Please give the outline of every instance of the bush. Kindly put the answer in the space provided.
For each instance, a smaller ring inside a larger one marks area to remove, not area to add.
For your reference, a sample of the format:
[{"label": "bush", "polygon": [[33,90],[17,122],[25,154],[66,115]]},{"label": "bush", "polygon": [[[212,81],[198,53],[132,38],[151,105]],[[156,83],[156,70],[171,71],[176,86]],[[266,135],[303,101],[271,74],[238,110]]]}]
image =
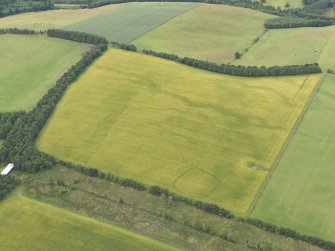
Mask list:
[{"label": "bush", "polygon": [[235,55],[235,59],[240,59],[241,58],[241,54],[238,52],[236,52]]},{"label": "bush", "polygon": [[116,42],[111,42],[111,45],[115,48],[117,48],[125,50],[132,51],[136,52],[137,50],[137,49],[135,45],[122,43]]},{"label": "bush", "polygon": [[163,194],[167,196],[169,196],[170,193],[169,192],[167,189],[164,189],[158,186],[152,186],[149,188],[149,192],[153,195],[157,196],[161,196]]}]

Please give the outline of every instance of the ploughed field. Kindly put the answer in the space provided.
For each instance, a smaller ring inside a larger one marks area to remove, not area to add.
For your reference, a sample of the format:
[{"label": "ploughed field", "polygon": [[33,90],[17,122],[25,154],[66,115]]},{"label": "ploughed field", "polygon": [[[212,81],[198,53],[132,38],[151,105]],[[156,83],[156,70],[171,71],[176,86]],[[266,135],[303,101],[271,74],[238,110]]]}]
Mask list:
[{"label": "ploughed field", "polygon": [[234,61],[234,64],[263,66],[286,65],[313,63],[319,63],[323,70],[335,70],[335,62],[332,56],[335,52],[335,29],[334,25],[329,27],[311,27],[288,29],[269,30],[260,38],[259,42],[253,46],[244,54],[240,60]]},{"label": "ploughed field", "polygon": [[321,75],[268,78],[245,78],[222,75],[199,70],[169,61],[141,54],[110,49],[89,68],[69,89],[57,107],[54,114],[42,132],[37,142],[39,149],[58,158],[125,177],[131,178],[149,185],[159,185],[185,196],[220,205],[237,213],[244,213],[248,208],[274,161],[309,96]]},{"label": "ploughed field", "polygon": [[196,3],[153,3],[148,2],[144,3],[132,3],[124,4],[116,9],[96,16],[68,26],[65,29],[71,30],[75,30],[103,36],[110,41],[122,42],[127,43],[132,41],[143,34],[151,30],[173,18],[187,11],[200,5]]},{"label": "ploughed field", "polygon": [[175,250],[175,249],[156,241],[117,227],[70,212],[38,201],[33,200],[15,192],[5,200],[1,202],[0,213],[1,226],[0,231],[0,241],[2,250],[60,250],[68,251],[77,250],[83,251],[98,250],[112,250],[137,251],[140,246],[142,250]]},{"label": "ploughed field", "polygon": [[335,143],[335,75],[328,75],[314,99],[311,105],[283,156],[273,176],[258,203],[255,211],[252,216],[278,225],[292,228],[302,233],[318,236],[324,239],[335,241],[335,203],[334,192],[335,188],[334,179]]},{"label": "ploughed field", "polygon": [[1,71],[0,78],[0,112],[6,112],[32,109],[40,98],[46,93],[50,87],[54,85],[56,81],[66,70],[80,59],[82,54],[88,49],[87,45],[59,39],[49,38],[43,36],[33,35],[0,35],[0,67]]}]

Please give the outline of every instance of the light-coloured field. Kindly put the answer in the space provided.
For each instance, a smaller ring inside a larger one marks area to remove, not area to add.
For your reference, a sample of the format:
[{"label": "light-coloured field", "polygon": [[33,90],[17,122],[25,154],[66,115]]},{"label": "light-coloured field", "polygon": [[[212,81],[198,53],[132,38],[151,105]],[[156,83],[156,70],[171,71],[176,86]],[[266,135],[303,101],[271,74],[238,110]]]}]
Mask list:
[{"label": "light-coloured field", "polygon": [[191,9],[201,5],[197,3],[154,3],[147,2],[143,3],[132,3],[122,4],[121,7],[109,12],[104,13],[78,23],[65,27],[70,30],[76,30],[86,32],[103,36],[110,41],[123,42],[127,43],[132,41],[143,34],[161,25],[171,19]]},{"label": "light-coloured field", "polygon": [[329,69],[335,69],[335,62],[332,56],[335,51],[335,29],[334,25],[329,27],[320,27],[316,28],[310,27],[304,28],[286,29],[270,30],[261,38],[259,42],[252,47],[240,60],[235,61],[236,64],[266,66],[301,64],[310,63],[314,63],[318,62],[324,70]]},{"label": "light-coloured field", "polygon": [[73,23],[79,22],[86,19],[111,10],[115,9],[119,7],[119,5],[109,5],[101,7],[92,9],[58,10],[53,10],[38,12],[29,12],[1,18],[0,21],[0,28],[11,28],[15,27],[20,28],[24,28],[38,30],[46,30],[50,28],[60,28]]},{"label": "light-coloured field", "polygon": [[334,193],[335,189],[334,176],[335,146],[335,75],[327,77],[313,101],[302,122],[288,147],[267,187],[258,203],[252,216],[278,225],[292,228],[302,233],[318,236],[335,242],[335,198]]},{"label": "light-coloured field", "polygon": [[0,220],[1,222],[0,235],[1,250],[46,250],[79,251],[103,250],[138,251],[140,246],[142,250],[176,250],[163,244],[120,228],[97,221],[59,208],[30,199],[18,193],[14,193],[8,198],[0,203]]},{"label": "light-coloured field", "polygon": [[229,6],[212,5],[203,5],[175,18],[163,25],[146,34],[134,41],[135,45],[142,49],[149,49],[177,54],[183,56],[188,56],[212,61],[220,63],[233,61],[236,50],[242,52],[253,44],[254,40],[264,32],[264,21],[274,16],[249,9]]},{"label": "light-coloured field", "polygon": [[302,0],[266,0],[265,4],[268,5],[270,5],[276,7],[281,7],[282,9],[286,7],[284,6],[288,3],[290,8],[296,8],[304,6]]},{"label": "light-coloured field", "polygon": [[110,49],[104,56],[97,60],[79,80],[71,86],[57,107],[55,113],[42,132],[38,141],[39,149],[61,159],[92,167],[121,176],[131,178],[150,185],[159,185],[178,193],[196,199],[218,204],[237,213],[245,212],[253,199],[310,93],[319,79],[320,75],[270,78],[245,78],[221,75],[203,71],[158,58],[140,54]]},{"label": "light-coloured field", "polygon": [[59,39],[52,38],[48,38],[44,36],[27,35],[0,35],[0,67],[1,71],[0,78],[0,112],[16,111],[21,110],[30,110],[37,102],[66,70],[80,59],[82,53],[88,49],[87,45]]}]

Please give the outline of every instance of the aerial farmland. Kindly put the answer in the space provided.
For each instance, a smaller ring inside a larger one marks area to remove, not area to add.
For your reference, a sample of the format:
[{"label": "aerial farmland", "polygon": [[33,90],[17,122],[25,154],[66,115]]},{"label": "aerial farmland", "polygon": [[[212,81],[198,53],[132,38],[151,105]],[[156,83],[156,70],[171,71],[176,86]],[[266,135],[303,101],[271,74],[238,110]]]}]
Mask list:
[{"label": "aerial farmland", "polygon": [[334,161],[335,35],[334,1],[330,0],[248,1],[241,0],[197,1],[139,1],[98,0],[10,1],[0,0],[0,171],[4,171],[0,177],[0,250],[254,250],[335,250],[335,222]]}]

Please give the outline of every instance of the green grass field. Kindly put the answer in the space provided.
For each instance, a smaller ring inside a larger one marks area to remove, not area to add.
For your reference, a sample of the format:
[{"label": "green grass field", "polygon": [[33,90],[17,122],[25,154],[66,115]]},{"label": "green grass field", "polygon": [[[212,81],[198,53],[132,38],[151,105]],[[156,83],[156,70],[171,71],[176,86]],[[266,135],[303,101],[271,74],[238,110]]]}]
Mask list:
[{"label": "green grass field", "polygon": [[255,211],[252,216],[275,224],[292,228],[297,230],[302,233],[318,236],[325,239],[335,241],[335,199],[334,195],[335,187],[334,179],[335,143],[335,75],[327,77],[313,101],[302,122],[288,147],[268,185],[258,203]]},{"label": "green grass field", "polygon": [[[165,60],[140,54],[111,49],[90,68],[67,92],[56,109],[55,113],[38,140],[38,148],[59,158],[87,166],[96,167],[101,170],[140,181],[150,185],[160,185],[186,196],[218,204],[240,214],[246,211],[301,110],[308,96],[319,78],[319,75],[275,78],[243,78],[210,73]],[[255,169],[248,167],[248,163],[257,164]]]},{"label": "green grass field", "polygon": [[319,63],[323,69],[335,69],[335,62],[331,56],[335,51],[335,26],[329,26],[331,27],[306,28],[270,30],[261,38],[259,42],[254,45],[241,59],[234,62],[235,64],[266,66],[281,65],[300,64],[320,62]]},{"label": "green grass field", "polygon": [[65,27],[70,30],[78,30],[103,36],[111,41],[123,42],[128,43],[145,33],[161,25],[171,19],[187,11],[201,5],[196,3],[130,3],[124,4],[120,7],[112,11],[104,13],[78,23]]},{"label": "green grass field", "polygon": [[0,78],[0,112],[16,111],[21,110],[30,110],[37,102],[66,70],[80,59],[82,53],[88,49],[87,45],[77,43],[59,39],[49,38],[43,36],[7,35],[0,35],[0,67],[1,71]]},{"label": "green grass field", "polygon": [[233,61],[236,50],[241,52],[251,46],[256,37],[260,36],[264,31],[263,25],[265,20],[273,17],[273,16],[260,12],[248,9],[221,5],[203,5],[175,18],[163,25],[146,34],[134,41],[135,45],[142,49],[150,49],[203,59],[220,63]]},{"label": "green grass field", "polygon": [[122,251],[139,250],[139,246],[143,250],[176,250],[163,244],[120,228],[97,221],[53,206],[36,201],[17,193],[14,193],[4,201],[0,203],[0,219],[1,223],[0,236],[1,249],[10,251],[11,250],[78,250],[118,250]]},{"label": "green grass field", "polygon": [[32,29],[38,31],[42,30],[46,30],[50,28],[60,28],[73,23],[79,22],[86,19],[117,8],[121,5],[113,5],[115,4],[92,9],[61,10],[55,10],[36,12],[31,12],[19,14],[1,18],[0,21],[0,28],[14,28],[12,27]]}]

